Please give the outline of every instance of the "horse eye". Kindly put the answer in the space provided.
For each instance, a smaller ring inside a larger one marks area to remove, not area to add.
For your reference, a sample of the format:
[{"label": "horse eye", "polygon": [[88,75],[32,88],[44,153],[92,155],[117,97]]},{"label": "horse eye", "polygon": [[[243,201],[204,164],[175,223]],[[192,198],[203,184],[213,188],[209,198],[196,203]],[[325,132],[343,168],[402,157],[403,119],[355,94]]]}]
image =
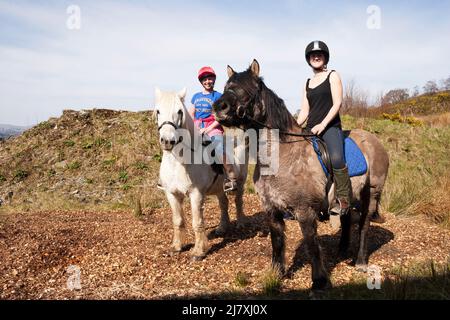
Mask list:
[{"label": "horse eye", "polygon": [[181,109],[179,111],[178,109],[178,114],[181,115],[183,113]]},{"label": "horse eye", "polygon": [[157,109],[156,112],[159,116],[160,112],[159,109],[158,111]]}]

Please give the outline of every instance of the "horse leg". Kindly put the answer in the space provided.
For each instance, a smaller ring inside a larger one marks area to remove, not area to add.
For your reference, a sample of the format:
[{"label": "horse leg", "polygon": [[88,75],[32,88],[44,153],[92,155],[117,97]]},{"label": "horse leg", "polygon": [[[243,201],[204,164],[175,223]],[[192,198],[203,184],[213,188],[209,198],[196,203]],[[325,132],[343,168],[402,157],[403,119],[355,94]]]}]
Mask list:
[{"label": "horse leg", "polygon": [[201,260],[205,257],[208,250],[208,241],[205,228],[203,214],[203,207],[204,197],[199,190],[194,190],[190,195],[192,218],[193,219],[192,224],[194,230],[195,236],[195,244],[192,250],[193,261],[197,261]]},{"label": "horse leg", "polygon": [[341,223],[341,233],[339,245],[339,255],[342,257],[348,256],[347,255],[350,242],[351,232],[351,211],[350,211],[345,215],[340,217]]},{"label": "horse leg", "polygon": [[245,216],[243,208],[244,205],[243,198],[244,191],[245,185],[244,186],[245,180],[243,183],[239,183],[238,189],[235,197],[236,211],[237,225],[239,229],[245,225]]},{"label": "horse leg", "polygon": [[285,225],[282,212],[277,210],[271,210],[268,212],[269,216],[269,226],[271,239],[272,249],[272,269],[279,271],[282,276],[285,272]]},{"label": "horse leg", "polygon": [[359,228],[360,240],[358,253],[356,262],[355,266],[357,271],[363,272],[367,272],[368,259],[367,248],[368,236],[368,232],[370,225],[370,221],[369,208],[373,208],[374,205],[371,199],[369,188],[365,186],[361,199],[361,216],[359,224]]},{"label": "horse leg", "polygon": [[179,253],[182,249],[185,237],[185,227],[184,214],[182,205],[184,197],[179,195],[175,195],[171,193],[166,193],[166,195],[172,211],[172,218],[174,231],[173,238],[172,249],[174,253]]},{"label": "horse leg", "polygon": [[307,251],[312,261],[312,279],[313,283],[312,288],[313,291],[319,290],[323,290],[330,286],[331,286],[328,275],[323,262],[322,254],[320,245],[318,240],[317,233],[317,221],[315,212],[311,207],[303,212],[296,212],[297,219],[299,221]]},{"label": "horse leg", "polygon": [[228,212],[228,199],[225,193],[222,190],[217,196],[218,199],[221,212],[221,216],[220,223],[216,230],[215,229],[215,234],[218,236],[224,236],[228,230],[230,224],[230,220]]}]

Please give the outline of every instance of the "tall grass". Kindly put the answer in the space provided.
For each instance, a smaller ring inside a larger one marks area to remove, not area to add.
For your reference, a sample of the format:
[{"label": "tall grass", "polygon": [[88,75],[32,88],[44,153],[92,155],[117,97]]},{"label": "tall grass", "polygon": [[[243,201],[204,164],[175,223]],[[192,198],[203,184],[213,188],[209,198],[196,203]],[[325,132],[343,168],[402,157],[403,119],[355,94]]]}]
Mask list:
[{"label": "tall grass", "polygon": [[447,194],[449,179],[448,169],[450,164],[448,153],[450,149],[450,127],[438,128],[426,126],[414,126],[385,119],[356,118],[346,115],[343,119],[345,129],[361,128],[376,134],[381,140],[389,153],[390,161],[389,172],[382,197],[382,209],[397,214],[425,214],[435,216],[436,220],[446,224],[450,216],[450,198]]}]

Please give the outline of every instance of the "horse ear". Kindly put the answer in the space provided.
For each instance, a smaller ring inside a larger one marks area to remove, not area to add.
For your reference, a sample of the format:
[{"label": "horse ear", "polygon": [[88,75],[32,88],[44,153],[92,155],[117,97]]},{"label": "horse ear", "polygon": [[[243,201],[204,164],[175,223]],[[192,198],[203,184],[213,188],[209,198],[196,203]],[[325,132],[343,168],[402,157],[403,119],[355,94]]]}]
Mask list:
[{"label": "horse ear", "polygon": [[161,95],[161,89],[160,91],[159,87],[155,87],[155,101],[158,101],[160,99]]},{"label": "horse ear", "polygon": [[183,102],[186,96],[187,91],[186,87],[184,88],[180,91],[177,94],[179,98],[180,98]]},{"label": "horse ear", "polygon": [[231,68],[228,64],[227,69],[227,73],[229,78],[235,74],[235,72],[232,67]]},{"label": "horse ear", "polygon": [[250,67],[251,70],[253,74],[257,77],[259,77],[260,69],[260,67],[258,61],[255,59],[254,59]]}]

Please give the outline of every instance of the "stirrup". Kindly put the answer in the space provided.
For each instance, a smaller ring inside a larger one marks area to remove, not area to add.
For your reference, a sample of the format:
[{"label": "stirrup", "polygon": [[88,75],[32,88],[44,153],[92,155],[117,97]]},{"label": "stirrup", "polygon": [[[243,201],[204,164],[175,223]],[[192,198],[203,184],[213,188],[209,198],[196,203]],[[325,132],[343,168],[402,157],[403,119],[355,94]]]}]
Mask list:
[{"label": "stirrup", "polygon": [[[344,216],[348,214],[349,214],[350,210],[350,203],[346,201],[347,200],[342,201],[339,199],[337,199],[337,200],[339,204],[340,209],[339,214],[340,216]],[[343,208],[342,203],[345,201],[347,206]]]},{"label": "stirrup", "polygon": [[237,191],[237,187],[238,185],[236,181],[235,180],[225,179],[224,181],[223,188],[225,193],[232,192],[233,192]]}]

